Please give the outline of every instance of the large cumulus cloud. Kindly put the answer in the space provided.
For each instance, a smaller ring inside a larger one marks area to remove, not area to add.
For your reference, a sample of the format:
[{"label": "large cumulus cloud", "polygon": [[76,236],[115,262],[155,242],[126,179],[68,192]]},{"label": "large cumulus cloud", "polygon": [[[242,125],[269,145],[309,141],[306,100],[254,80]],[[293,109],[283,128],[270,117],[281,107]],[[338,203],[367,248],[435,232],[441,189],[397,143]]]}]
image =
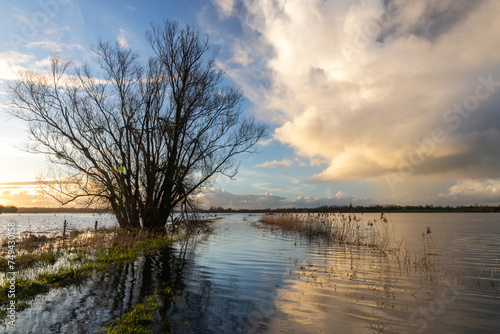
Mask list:
[{"label": "large cumulus cloud", "polygon": [[231,10],[223,13],[239,17],[246,31],[245,39],[235,43],[233,62],[228,72],[245,90],[261,116],[276,123],[275,139],[294,148],[299,156],[327,161],[325,169],[313,177],[317,182],[340,182],[353,179],[386,178],[391,186],[413,176],[438,175],[459,179],[465,176],[477,179],[498,177],[500,173],[500,112],[500,53],[495,52],[495,42],[500,34],[500,1],[445,0],[405,1],[347,1],[253,0],[231,5]]}]

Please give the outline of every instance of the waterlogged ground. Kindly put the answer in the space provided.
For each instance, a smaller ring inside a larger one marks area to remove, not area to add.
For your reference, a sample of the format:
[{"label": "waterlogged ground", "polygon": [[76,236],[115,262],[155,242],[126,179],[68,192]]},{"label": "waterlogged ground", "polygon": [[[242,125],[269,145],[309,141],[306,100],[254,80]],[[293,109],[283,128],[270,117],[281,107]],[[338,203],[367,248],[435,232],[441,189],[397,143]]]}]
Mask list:
[{"label": "waterlogged ground", "polygon": [[[422,235],[430,226],[437,256],[430,267],[416,269],[405,265],[403,260],[364,248],[334,245],[285,234],[257,223],[259,216],[229,215],[216,222],[214,232],[191,239],[188,244],[178,244],[153,256],[143,258],[133,264],[95,278],[80,286],[55,290],[35,300],[32,307],[18,314],[17,328],[11,333],[96,333],[103,324],[117,317],[163,283],[167,283],[175,290],[182,291],[181,298],[172,302],[155,315],[169,320],[167,328],[159,321],[154,328],[156,333],[164,333],[167,329],[174,333],[456,333],[498,333],[500,328],[500,295],[499,291],[500,271],[493,287],[490,281],[491,272],[496,266],[500,218],[498,214],[400,214],[391,216],[397,238],[404,236],[416,254],[424,249]],[[377,219],[380,215],[364,215],[363,220]]]}]

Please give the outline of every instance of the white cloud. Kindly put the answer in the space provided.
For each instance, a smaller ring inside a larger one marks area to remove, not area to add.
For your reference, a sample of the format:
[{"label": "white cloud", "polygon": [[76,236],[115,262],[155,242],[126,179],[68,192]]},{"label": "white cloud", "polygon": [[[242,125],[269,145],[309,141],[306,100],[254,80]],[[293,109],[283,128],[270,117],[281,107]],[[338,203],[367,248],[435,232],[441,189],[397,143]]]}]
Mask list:
[{"label": "white cloud", "polygon": [[9,51],[5,52],[0,52],[0,80],[14,80],[17,78],[17,74],[21,71],[29,69],[32,70],[45,70],[49,68],[51,64],[51,58],[52,57],[48,56],[42,59],[36,59],[34,55],[29,54],[25,54],[13,51]]},{"label": "white cloud", "polygon": [[477,203],[495,205],[500,205],[500,179],[489,179],[483,180],[465,179],[450,187],[447,192],[439,194],[439,197],[446,199],[451,199],[457,202],[465,204],[472,204]]},{"label": "white cloud", "polygon": [[52,52],[60,52],[64,50],[72,50],[76,49],[81,50],[85,50],[85,48],[78,44],[73,43],[71,44],[53,41],[37,41],[35,42],[31,42],[26,45],[27,48],[42,48],[48,50]]},{"label": "white cloud", "polygon": [[276,160],[265,162],[261,164],[256,165],[255,167],[269,167],[273,168],[277,166],[283,166],[288,167],[292,165],[293,163],[291,160],[287,159],[279,161]]},{"label": "white cloud", "polygon": [[236,0],[213,0],[213,1],[216,6],[218,10],[224,17],[228,17],[232,15],[234,7],[235,1]]},{"label": "white cloud", "polygon": [[[406,160],[420,156],[420,143],[432,138],[435,129],[444,129],[447,139],[436,144],[421,164],[415,165],[414,175],[432,175],[439,173],[448,177],[500,175],[500,152],[497,144],[500,140],[500,118],[497,111],[500,106],[500,91],[496,83],[500,81],[500,54],[491,52],[491,46],[500,34],[500,3],[495,1],[471,2],[462,0],[454,1],[388,2],[385,8],[382,1],[346,1],[328,2],[319,0],[307,2],[296,0],[282,1],[260,0],[244,2],[242,25],[247,29],[245,53],[237,47],[234,57],[249,66],[231,68],[228,72],[254,103],[261,119],[278,123],[274,138],[294,148],[299,156],[329,165],[314,178],[320,182],[339,182],[356,179],[383,178],[386,173],[398,172]],[[480,88],[479,92],[490,95],[469,112],[453,109],[456,104],[473,105],[478,86],[490,77],[494,85]]]},{"label": "white cloud", "polygon": [[203,208],[220,207],[238,209],[261,209],[281,207],[286,203],[284,197],[274,195],[270,193],[266,193],[258,195],[240,195],[229,192],[219,188],[203,188],[201,192],[194,197],[200,204]]},{"label": "white cloud", "polygon": [[262,140],[258,142],[257,141],[257,145],[263,146],[267,146],[273,143],[274,141],[274,139],[272,138],[270,138],[266,140]]},{"label": "white cloud", "polygon": [[137,8],[129,4],[125,4],[125,7],[131,11],[135,11],[136,9]]},{"label": "white cloud", "polygon": [[249,55],[252,52],[246,48],[249,46],[243,46],[238,44],[237,43],[233,49],[233,56],[231,60],[231,61],[240,66],[244,67],[249,65],[252,61],[252,60]]},{"label": "white cloud", "polygon": [[[295,162],[299,165],[297,166],[304,167],[308,165],[308,164],[302,160],[298,158],[294,158],[294,162]],[[311,166],[313,166],[315,165],[311,163]]]},{"label": "white cloud", "polygon": [[203,188],[201,192],[195,196],[201,206],[208,209],[213,206],[218,207],[238,209],[245,209],[290,208],[294,207],[299,208],[309,208],[326,205],[329,206],[342,206],[351,204],[356,205],[369,205],[374,203],[370,199],[353,197],[343,192],[339,191],[336,195],[327,197],[304,197],[300,196],[292,201],[288,200],[284,197],[278,196],[268,192],[257,195],[242,195],[234,194],[223,189],[217,188]]},{"label": "white cloud", "polygon": [[117,38],[117,39],[119,43],[122,48],[128,48],[129,45],[125,35],[126,34],[126,30],[121,28],[120,27],[119,32],[120,32]]},{"label": "white cloud", "polygon": [[31,63],[35,58],[31,55],[24,54],[12,51],[7,51],[9,52],[4,52],[0,53],[0,79],[7,80],[11,80],[15,79],[18,72],[22,69],[24,65]]}]

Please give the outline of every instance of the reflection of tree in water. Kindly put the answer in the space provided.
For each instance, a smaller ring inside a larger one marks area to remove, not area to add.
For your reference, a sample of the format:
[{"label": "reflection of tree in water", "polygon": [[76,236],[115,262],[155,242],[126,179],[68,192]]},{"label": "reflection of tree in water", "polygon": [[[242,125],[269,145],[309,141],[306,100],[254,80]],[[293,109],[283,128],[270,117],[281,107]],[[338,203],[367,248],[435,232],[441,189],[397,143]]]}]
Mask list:
[{"label": "reflection of tree in water", "polygon": [[159,290],[169,287],[173,292],[180,292],[180,299],[174,300],[167,294],[158,294],[162,300],[161,307],[155,314],[153,333],[171,332],[176,333],[248,333],[258,331],[254,326],[268,321],[273,308],[272,302],[268,298],[273,287],[262,287],[262,296],[249,297],[248,290],[238,273],[222,273],[209,266],[202,266],[197,259],[199,251],[204,251],[203,247],[197,248],[198,243],[205,243],[214,236],[207,234],[200,234],[160,251],[153,255],[142,257],[134,263],[120,267],[106,273],[101,273],[79,286],[53,290],[35,300],[32,307],[20,313],[15,333],[96,333],[100,327],[106,326],[132,308],[144,298]]},{"label": "reflection of tree in water", "polygon": [[[122,315],[126,311],[134,306],[144,297],[150,294],[163,283],[167,283],[174,290],[183,290],[182,273],[185,263],[184,258],[176,255],[177,251],[172,248],[168,247],[154,255],[142,257],[134,263],[120,267],[108,272],[96,274],[93,279],[87,281],[79,286],[53,290],[48,293],[34,300],[30,308],[18,313],[16,328],[12,333],[69,333],[73,334],[97,332],[99,328]],[[164,304],[169,308],[169,303]]]},{"label": "reflection of tree in water", "polygon": [[176,281],[185,287],[181,298],[172,303],[167,315],[170,325],[170,333],[252,333],[262,331],[274,308],[273,303],[269,298],[272,288],[261,287],[263,292],[261,298],[257,296],[248,297],[244,295],[244,284],[237,273],[217,272],[210,263],[205,267],[202,263],[195,264],[197,242],[205,242],[213,236],[205,235],[190,240],[191,244],[187,246],[177,259],[182,258],[182,269],[178,271],[184,278]]}]

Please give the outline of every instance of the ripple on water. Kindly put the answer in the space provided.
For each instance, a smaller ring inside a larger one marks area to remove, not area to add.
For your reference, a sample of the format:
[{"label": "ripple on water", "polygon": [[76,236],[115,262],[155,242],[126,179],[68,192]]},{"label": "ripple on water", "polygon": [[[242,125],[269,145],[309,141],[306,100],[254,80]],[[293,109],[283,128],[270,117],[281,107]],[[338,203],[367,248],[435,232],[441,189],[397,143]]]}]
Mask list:
[{"label": "ripple on water", "polygon": [[[500,298],[498,292],[483,282],[479,288],[471,273],[469,281],[456,281],[452,270],[417,271],[403,266],[392,258],[365,248],[334,245],[284,234],[277,230],[258,228],[254,223],[258,218],[245,215],[229,215],[218,221],[213,235],[198,236],[186,245],[178,244],[153,256],[145,257],[133,264],[99,276],[78,287],[55,290],[35,300],[32,307],[19,314],[18,333],[93,333],[104,323],[117,317],[162,283],[168,283],[173,289],[182,291],[181,298],[168,304],[161,315],[169,320],[170,330],[174,333],[365,333],[382,332],[393,333],[422,331],[426,333],[488,333],[500,328],[498,313]],[[442,226],[445,216],[429,216],[401,216],[402,224],[396,232],[400,234],[410,231],[409,242],[419,247],[422,243],[420,233],[429,224],[433,226],[433,237],[440,254],[439,261],[454,260],[455,266],[461,268],[472,262],[484,261],[489,269],[495,264],[496,256],[495,225],[473,231],[483,231],[481,235],[460,237],[460,233],[468,233],[472,230],[463,221],[468,217],[455,216],[449,218],[458,222],[453,228]],[[488,217],[485,224],[490,224],[496,220]],[[474,224],[481,224],[476,216]],[[457,245],[457,240],[468,244]]]}]

